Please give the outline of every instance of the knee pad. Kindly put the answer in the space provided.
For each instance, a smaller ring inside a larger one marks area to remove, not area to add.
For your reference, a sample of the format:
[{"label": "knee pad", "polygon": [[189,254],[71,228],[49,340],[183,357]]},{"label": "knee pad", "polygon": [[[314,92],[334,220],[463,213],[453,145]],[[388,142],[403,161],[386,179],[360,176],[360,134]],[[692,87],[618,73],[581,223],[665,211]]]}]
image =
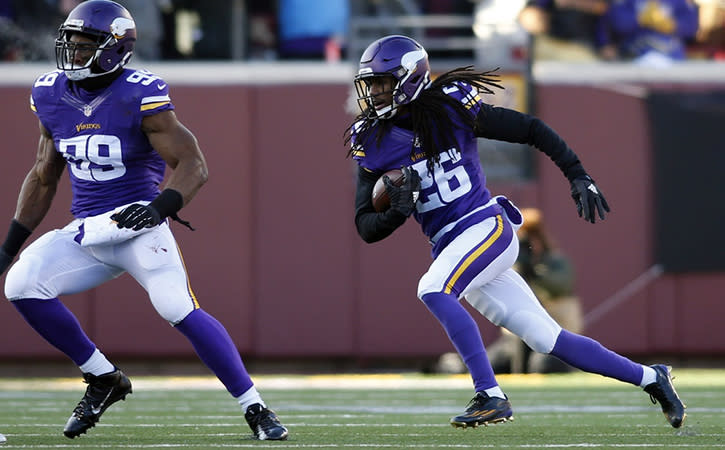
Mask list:
[{"label": "knee pad", "polygon": [[466,294],[466,300],[479,312],[495,325],[504,327],[520,338],[533,350],[540,353],[550,353],[562,328],[545,312],[541,305],[524,302],[518,305],[509,305],[504,301],[485,294],[478,289]]},{"label": "knee pad", "polygon": [[518,336],[535,352],[549,354],[553,349],[557,338],[562,328],[552,319],[547,315],[542,315],[533,311],[518,311],[512,314],[505,327]]},{"label": "knee pad", "polygon": [[419,281],[417,289],[417,297],[422,301],[424,295],[430,293],[435,292],[439,292],[443,289],[439,286],[439,282],[437,284],[427,272]]},{"label": "knee pad", "polygon": [[164,284],[150,287],[148,292],[152,303],[157,312],[161,317],[172,325],[175,325],[182,321],[186,316],[194,310],[195,306],[193,297],[191,297],[189,291],[185,290],[186,285],[169,285]]},{"label": "knee pad", "polygon": [[465,298],[471,305],[492,323],[497,326],[501,326],[505,322],[508,311],[505,303],[484,295],[480,290],[476,289],[466,294]]},{"label": "knee pad", "polygon": [[49,280],[41,279],[38,275],[38,268],[43,266],[41,258],[30,254],[24,256],[13,265],[7,273],[5,283],[5,295],[8,300],[12,301],[27,298],[48,299],[57,297],[57,293],[49,284]]}]

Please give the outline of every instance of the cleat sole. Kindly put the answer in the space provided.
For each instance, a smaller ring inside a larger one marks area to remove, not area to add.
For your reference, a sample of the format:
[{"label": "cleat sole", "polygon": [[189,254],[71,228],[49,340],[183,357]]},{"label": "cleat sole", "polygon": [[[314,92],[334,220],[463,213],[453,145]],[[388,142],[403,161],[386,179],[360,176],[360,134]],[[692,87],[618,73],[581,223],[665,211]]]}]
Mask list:
[{"label": "cleat sole", "polygon": [[452,427],[457,428],[465,429],[468,428],[476,428],[482,425],[483,426],[494,425],[500,423],[510,422],[514,420],[513,416],[508,417],[500,418],[486,421],[466,423],[467,422],[450,422]]}]

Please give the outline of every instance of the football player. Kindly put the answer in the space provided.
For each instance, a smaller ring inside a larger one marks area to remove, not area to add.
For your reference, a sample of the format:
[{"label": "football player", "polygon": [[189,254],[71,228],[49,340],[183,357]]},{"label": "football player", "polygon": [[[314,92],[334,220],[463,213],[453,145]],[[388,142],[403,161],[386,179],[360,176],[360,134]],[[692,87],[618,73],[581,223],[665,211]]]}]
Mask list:
[{"label": "football player", "polygon": [[[6,270],[28,237],[46,215],[66,166],[72,187],[71,211],[75,218],[64,227],[46,233],[28,246],[7,273],[5,295],[36,332],[78,365],[88,388],[64,427],[64,435],[72,439],[93,427],[107,408],[132,392],[130,379],[97,348],[58,297],[96,287],[127,272],[146,290],[157,312],[190,341],[198,355],[237,400],[256,439],[284,440],[289,433],[259,395],[229,334],[217,320],[202,309],[189,286],[187,274],[169,224],[169,218],[185,223],[177,215],[207,180],[207,165],[194,135],[177,120],[166,81],[147,71],[124,68],[132,55],[137,34],[133,18],[125,8],[110,0],[91,0],[78,4],[60,27],[56,45],[57,70],[39,76],[32,87],[30,106],[39,119],[40,138],[35,162],[21,186],[16,212],[0,250],[0,274]],[[160,187],[166,165],[172,170],[162,191]]]},{"label": "football player", "polygon": [[[535,351],[555,356],[572,366],[642,387],[661,407],[670,425],[680,428],[687,414],[671,382],[670,368],[664,365],[643,366],[611,351],[593,339],[567,331],[549,316],[524,280],[512,268],[520,249],[516,233],[523,221],[519,210],[505,196],[494,196],[488,191],[475,140],[479,137],[532,145],[550,157],[568,179],[579,216],[592,223],[610,211],[605,198],[570,146],[539,118],[482,102],[480,93],[492,94],[499,86],[494,72],[478,72],[469,67],[455,69],[432,80],[427,53],[421,45],[408,37],[393,34],[374,41],[363,53],[354,81],[361,112],[346,133],[350,155],[358,164],[354,219],[359,234],[368,244],[386,238],[413,215],[432,245],[433,263],[419,281],[417,295],[440,322],[472,376],[476,394],[463,413],[449,420],[455,428],[507,421],[513,418],[512,406],[495,378],[476,323],[459,300],[463,298],[495,325],[505,327]],[[402,167],[406,179],[400,187],[383,177],[392,206],[385,212],[375,212],[371,198],[372,187],[385,171]]]}]

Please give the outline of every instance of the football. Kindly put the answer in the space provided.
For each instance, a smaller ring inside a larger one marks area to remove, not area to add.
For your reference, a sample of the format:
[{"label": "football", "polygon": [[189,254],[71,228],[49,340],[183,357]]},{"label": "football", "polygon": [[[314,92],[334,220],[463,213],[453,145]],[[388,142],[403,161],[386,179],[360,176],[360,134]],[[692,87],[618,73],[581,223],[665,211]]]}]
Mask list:
[{"label": "football", "polygon": [[390,199],[385,188],[385,185],[382,178],[387,175],[395,186],[401,186],[405,180],[402,171],[399,169],[394,169],[384,173],[376,182],[373,188],[372,195],[372,201],[374,209],[378,212],[385,212],[390,206]]}]

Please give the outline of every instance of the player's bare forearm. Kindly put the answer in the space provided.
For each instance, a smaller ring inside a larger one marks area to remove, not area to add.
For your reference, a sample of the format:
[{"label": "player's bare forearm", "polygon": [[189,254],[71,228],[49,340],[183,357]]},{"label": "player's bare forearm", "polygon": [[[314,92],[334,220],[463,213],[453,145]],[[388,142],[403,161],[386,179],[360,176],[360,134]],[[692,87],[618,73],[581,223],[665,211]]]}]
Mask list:
[{"label": "player's bare forearm", "polygon": [[167,111],[147,117],[143,120],[142,127],[154,149],[158,152],[172,170],[166,182],[164,187],[178,191],[183,197],[184,205],[188,204],[208,178],[208,169],[205,159],[193,134],[182,124],[178,121],[173,111]]},{"label": "player's bare forearm", "polygon": [[14,218],[28,229],[32,230],[36,228],[48,212],[56,192],[59,180],[65,167],[65,160],[55,149],[54,142],[43,126],[40,125],[41,134],[35,164],[27,174],[21,187]]},{"label": "player's bare forearm", "polygon": [[178,191],[182,196],[184,200],[184,205],[188,204],[208,178],[208,171],[206,163],[200,152],[198,157],[186,158],[179,160],[169,177],[164,187]]},{"label": "player's bare forearm", "polygon": [[22,185],[14,218],[28,229],[33,230],[38,226],[47,213],[49,209],[56,191],[57,185],[44,185],[38,181],[32,172],[28,174],[23,185]]}]

